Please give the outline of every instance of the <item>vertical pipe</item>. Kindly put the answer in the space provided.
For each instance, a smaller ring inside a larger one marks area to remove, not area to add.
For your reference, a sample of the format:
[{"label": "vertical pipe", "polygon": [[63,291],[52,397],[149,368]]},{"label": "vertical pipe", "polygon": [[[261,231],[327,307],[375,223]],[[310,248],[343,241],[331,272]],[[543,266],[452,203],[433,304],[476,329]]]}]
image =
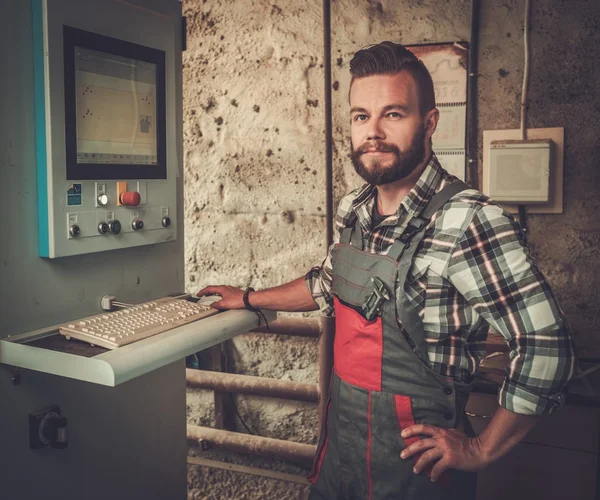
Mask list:
[{"label": "vertical pipe", "polygon": [[326,186],[326,228],[327,248],[333,243],[333,197],[332,164],[332,95],[331,68],[331,4],[330,0],[323,0],[323,22],[324,44],[324,73],[325,141]]},{"label": "vertical pipe", "polygon": [[[332,149],[333,145],[332,132],[332,93],[331,70],[331,0],[323,0],[324,63],[324,88],[325,110],[326,181],[326,227],[327,249],[333,242],[333,185],[332,162]],[[327,318],[321,318],[321,335],[319,343],[319,421],[323,422],[329,391],[329,385],[333,362],[333,346],[334,320]]]},{"label": "vertical pipe", "polygon": [[467,118],[468,122],[467,147],[467,165],[466,180],[469,185],[476,189],[482,189],[478,182],[477,153],[478,126],[477,121],[477,88],[478,66],[478,50],[480,7],[480,0],[472,0],[471,21],[471,32],[468,68]]}]

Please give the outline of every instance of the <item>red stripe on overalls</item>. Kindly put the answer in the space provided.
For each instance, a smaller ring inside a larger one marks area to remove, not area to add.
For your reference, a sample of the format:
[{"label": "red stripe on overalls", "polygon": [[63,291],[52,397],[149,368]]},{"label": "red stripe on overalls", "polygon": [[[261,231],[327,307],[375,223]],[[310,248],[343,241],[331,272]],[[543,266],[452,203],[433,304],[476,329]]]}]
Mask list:
[{"label": "red stripe on overalls", "polygon": [[313,467],[310,473],[307,478],[310,483],[316,484],[321,470],[328,445],[327,422],[330,410],[331,403],[329,400],[326,410],[324,420],[322,427],[323,437],[320,448],[318,449],[314,460]]},{"label": "red stripe on overalls", "polygon": [[383,336],[382,319],[379,315],[374,321],[368,321],[352,308],[341,303],[338,298],[334,296],[334,303],[336,319],[336,328],[334,340],[334,368],[341,379],[356,386],[370,390],[381,391],[381,383],[383,344]]},{"label": "red stripe on overalls", "polygon": [[[415,423],[412,408],[411,398],[403,395],[395,395],[395,403],[397,416],[401,431],[402,430],[409,427],[415,425]],[[442,486],[449,486],[449,475],[444,472],[437,482]],[[407,447],[420,440],[419,435],[410,437],[404,439],[405,443]],[[422,471],[430,478],[433,464],[431,464]],[[412,456],[415,464],[424,452],[422,452]]]},{"label": "red stripe on overalls", "polygon": [[367,448],[367,466],[368,488],[368,500],[372,500],[372,486],[371,463],[371,453],[372,439],[371,416],[371,412],[372,392],[368,392],[368,397],[367,420],[368,433]]}]

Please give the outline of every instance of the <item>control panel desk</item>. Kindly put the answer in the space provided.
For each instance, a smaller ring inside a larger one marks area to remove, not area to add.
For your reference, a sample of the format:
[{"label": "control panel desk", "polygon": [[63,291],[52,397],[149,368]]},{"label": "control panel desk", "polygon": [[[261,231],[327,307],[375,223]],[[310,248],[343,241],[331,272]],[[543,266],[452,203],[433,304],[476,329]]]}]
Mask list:
[{"label": "control panel desk", "polygon": [[[140,376],[192,354],[206,349],[253,329],[258,326],[258,318],[254,313],[244,310],[231,310],[194,322],[114,350],[107,350],[102,348],[88,349],[83,355],[70,352],[73,343],[86,345],[76,340],[67,340],[61,337],[61,341],[47,344],[52,347],[44,347],[43,339],[59,334],[57,326],[9,337],[0,341],[0,362],[14,367],[24,368],[108,386],[115,386]],[[264,312],[268,322],[276,320],[276,312]],[[66,347],[61,350],[61,344]]]},{"label": "control panel desk", "polygon": [[[0,340],[0,391],[5,402],[0,420],[0,468],[3,472],[0,484],[0,498],[14,500],[41,498],[48,500],[135,500],[185,500],[187,496],[187,466],[185,357],[258,327],[258,317],[249,310],[224,312],[113,350],[89,346],[76,340],[67,340],[53,327]],[[30,414],[55,404],[66,419],[67,446],[63,449],[31,449]],[[268,322],[275,321],[276,313],[264,311]]]}]

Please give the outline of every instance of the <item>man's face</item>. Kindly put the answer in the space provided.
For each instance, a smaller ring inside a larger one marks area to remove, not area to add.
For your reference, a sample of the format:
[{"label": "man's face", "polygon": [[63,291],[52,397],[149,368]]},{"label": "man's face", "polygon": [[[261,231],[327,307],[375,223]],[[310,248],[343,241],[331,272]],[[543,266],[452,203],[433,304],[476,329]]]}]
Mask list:
[{"label": "man's face", "polygon": [[432,132],[428,130],[419,109],[418,91],[414,79],[409,73],[403,71],[393,75],[376,75],[357,79],[353,82],[350,94],[351,116],[352,160],[356,171],[367,183],[378,185],[387,184],[407,177],[425,159],[426,147]]}]

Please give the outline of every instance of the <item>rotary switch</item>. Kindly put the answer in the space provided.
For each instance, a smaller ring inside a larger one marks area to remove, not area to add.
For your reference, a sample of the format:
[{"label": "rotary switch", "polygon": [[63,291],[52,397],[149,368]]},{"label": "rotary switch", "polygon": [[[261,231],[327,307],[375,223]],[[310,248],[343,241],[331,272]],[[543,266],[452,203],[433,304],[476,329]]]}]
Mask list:
[{"label": "rotary switch", "polygon": [[132,221],[132,228],[135,232],[136,231],[143,229],[144,225],[143,221],[141,219],[137,218]]},{"label": "rotary switch", "polygon": [[119,234],[121,231],[121,224],[118,220],[114,220],[109,223],[108,224],[109,232],[113,234]]},{"label": "rotary switch", "polygon": [[64,449],[68,447],[67,430],[67,419],[63,417],[59,406],[55,405],[51,405],[42,409],[29,414],[29,427],[30,449],[40,449],[46,447],[60,449]]}]

